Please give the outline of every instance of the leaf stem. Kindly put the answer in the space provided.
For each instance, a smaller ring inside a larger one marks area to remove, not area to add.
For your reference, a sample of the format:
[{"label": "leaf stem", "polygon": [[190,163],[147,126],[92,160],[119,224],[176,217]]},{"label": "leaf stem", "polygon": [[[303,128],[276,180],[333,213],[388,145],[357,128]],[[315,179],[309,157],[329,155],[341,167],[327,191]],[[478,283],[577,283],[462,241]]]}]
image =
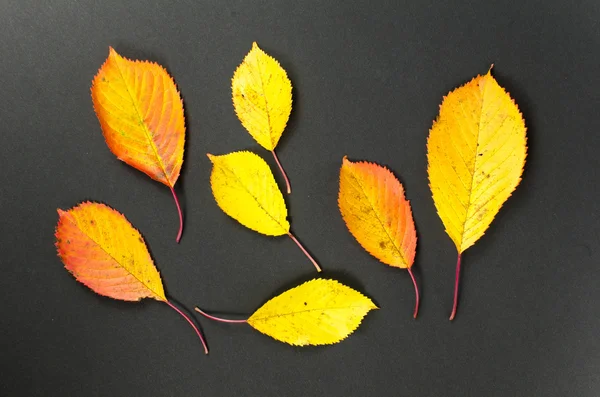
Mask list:
[{"label": "leaf stem", "polygon": [[415,291],[415,298],[416,296],[415,307],[413,316],[416,320],[418,314],[419,304],[419,292],[417,284],[414,276],[412,271],[410,267],[407,268],[407,269],[413,283]]},{"label": "leaf stem", "polygon": [[170,187],[177,209],[179,217],[180,224],[178,233],[176,238],[176,242],[179,243],[182,235],[183,227],[183,217],[179,202],[177,196],[175,192],[174,187]]},{"label": "leaf stem", "polygon": [[449,319],[450,320],[452,321],[455,317],[457,309],[458,300],[459,284],[460,277],[461,257],[461,252],[460,254],[459,252],[456,266],[455,285],[454,296],[454,300],[452,312]]},{"label": "leaf stem", "polygon": [[272,150],[271,153],[272,153],[277,164],[286,182],[287,194],[291,194],[291,186],[288,178],[274,150]]},{"label": "leaf stem", "polygon": [[291,232],[288,232],[288,236],[293,240],[313,264],[318,272],[321,272],[322,270],[315,260],[302,245]]},{"label": "leaf stem", "polygon": [[197,307],[195,307],[195,311],[199,312],[199,313],[208,318],[219,322],[230,323],[245,323],[248,321],[246,320],[237,320],[225,319],[213,316],[206,313]]},{"label": "leaf stem", "polygon": [[184,317],[186,321],[190,324],[200,339],[204,348],[205,355],[206,354],[208,354],[208,348],[204,338],[201,333],[197,327],[185,313],[184,313],[170,302],[166,299],[164,302],[183,317]]}]

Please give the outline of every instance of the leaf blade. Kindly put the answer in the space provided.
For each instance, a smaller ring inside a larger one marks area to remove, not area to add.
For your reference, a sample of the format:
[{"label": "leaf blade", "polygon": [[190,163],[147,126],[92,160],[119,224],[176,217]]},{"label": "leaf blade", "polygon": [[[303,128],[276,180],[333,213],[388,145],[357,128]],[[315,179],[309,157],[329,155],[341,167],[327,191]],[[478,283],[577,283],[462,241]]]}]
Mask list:
[{"label": "leaf blade", "polygon": [[120,56],[114,49],[110,48],[109,55],[92,82],[91,92],[94,109],[101,125],[103,134],[110,150],[121,160],[167,186],[172,188],[178,179],[183,161],[185,133],[185,124],[182,101],[174,82],[164,68],[157,64],[145,61],[133,61]]},{"label": "leaf blade", "polygon": [[368,162],[351,162],[345,156],[340,172],[340,188],[338,198],[338,206],[347,227],[351,233],[364,249],[382,262],[388,265],[401,268],[409,268],[413,265],[416,249],[417,237],[411,210],[409,202],[405,199],[404,190],[401,184],[387,168]]},{"label": "leaf blade", "polygon": [[67,211],[59,210],[59,221],[55,232],[57,252],[66,268],[75,278],[98,294],[121,300],[137,301],[143,298],[150,298],[162,301],[167,301],[159,273],[152,260],[141,235],[127,220],[122,214],[104,204],[85,202]]},{"label": "leaf blade", "polygon": [[260,332],[282,342],[297,346],[334,344],[339,342],[347,337],[357,329],[366,314],[377,307],[370,299],[358,292],[334,280],[318,279],[313,279],[297,287],[291,289],[268,301],[247,320],[248,324]]},{"label": "leaf blade", "polygon": [[275,59],[267,54],[254,42],[252,48],[234,73],[232,80],[232,99],[237,117],[252,137],[267,150],[273,151],[277,145],[289,119],[292,106],[292,86],[286,72]]},{"label": "leaf blade", "polygon": [[260,157],[252,152],[241,151],[219,156],[207,155],[213,164],[211,175],[211,188],[218,205],[225,213],[250,229],[269,236],[280,236],[289,233],[290,225],[287,219],[287,208],[281,192],[267,163]]},{"label": "leaf blade", "polygon": [[438,117],[431,129],[427,144],[428,154],[428,175],[435,206],[448,234],[455,244],[459,254],[474,244],[485,232],[502,206],[520,182],[526,155],[526,129],[522,115],[511,97],[497,82],[489,72],[485,75],[476,77],[466,84],[449,93],[443,100]]}]

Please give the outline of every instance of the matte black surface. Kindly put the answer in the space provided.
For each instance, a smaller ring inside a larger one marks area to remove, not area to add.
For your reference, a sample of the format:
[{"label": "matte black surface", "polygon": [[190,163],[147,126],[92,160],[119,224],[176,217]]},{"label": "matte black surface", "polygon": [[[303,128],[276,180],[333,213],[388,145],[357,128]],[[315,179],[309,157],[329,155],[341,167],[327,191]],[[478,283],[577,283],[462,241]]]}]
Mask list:
[{"label": "matte black surface", "polygon": [[[600,96],[600,3],[596,1],[375,1],[371,2],[247,1],[79,1],[0,0],[0,210],[2,230],[0,396],[600,396],[599,236]],[[230,97],[230,78],[254,41],[280,60],[294,84],[294,113],[278,149],[294,189],[287,199],[292,228],[326,270],[322,275],[335,277],[371,296],[383,309],[369,314],[357,332],[341,344],[322,348],[291,348],[242,325],[219,324],[200,319],[212,353],[205,357],[193,330],[174,312],[159,302],[125,303],[98,296],[72,279],[55,254],[53,231],[57,220],[56,208],[67,209],[86,199],[102,201],[121,211],[145,236],[169,295],[191,310],[194,305],[230,315],[248,315],[274,294],[317,274],[290,239],[264,237],[237,224],[217,208],[209,187],[210,162],[205,155],[251,148],[273,165],[272,156],[253,141],[235,117]],[[427,185],[425,141],[443,95],[495,63],[494,74],[521,107],[528,127],[529,153],[523,181],[483,238],[465,253],[461,300],[456,321],[449,323],[456,252],[437,215]],[[107,149],[90,99],[90,82],[108,54],[109,44],[126,57],[157,61],[168,68],[184,96],[188,127],[184,169],[176,188],[184,204],[186,226],[181,244],[176,245],[177,217],[169,189],[117,160]],[[387,164],[400,177],[411,200],[419,238],[415,270],[424,295],[418,320],[411,319],[414,297],[408,273],[385,266],[364,252],[347,231],[336,206],[339,169],[343,155]]]}]

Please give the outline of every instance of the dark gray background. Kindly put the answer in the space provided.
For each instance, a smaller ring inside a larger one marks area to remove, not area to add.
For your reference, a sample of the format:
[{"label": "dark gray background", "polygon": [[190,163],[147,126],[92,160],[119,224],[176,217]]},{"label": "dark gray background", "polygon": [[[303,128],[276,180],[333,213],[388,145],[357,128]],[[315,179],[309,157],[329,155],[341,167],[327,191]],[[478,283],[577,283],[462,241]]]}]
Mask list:
[{"label": "dark gray background", "polygon": [[[2,230],[0,396],[600,396],[599,238],[600,64],[600,3],[596,1],[375,1],[371,2],[247,1],[78,1],[0,0],[0,210]],[[234,115],[230,97],[230,78],[254,41],[279,60],[294,83],[294,112],[278,151],[291,179],[294,194],[286,198],[293,230],[326,269],[323,275],[337,278],[371,296],[383,309],[369,314],[357,332],[341,344],[318,348],[294,348],[277,342],[244,325],[217,324],[199,318],[212,352],[205,357],[194,333],[178,315],[159,302],[126,303],[100,297],[75,281],[63,267],[53,247],[57,207],[68,209],[86,198],[104,202],[124,213],[146,238],[169,295],[189,309],[196,305],[219,313],[248,315],[276,293],[315,275],[311,264],[288,238],[268,238],[242,227],[219,210],[210,192],[208,152],[219,154],[242,149],[255,150],[274,166],[272,156],[253,141]],[[465,254],[461,301],[456,321],[449,323],[456,252],[437,215],[427,185],[425,140],[443,95],[493,64],[495,78],[510,92],[522,110],[528,127],[529,153],[523,181],[483,238]],[[188,128],[184,167],[176,188],[184,204],[186,226],[181,244],[176,244],[177,217],[169,189],[115,159],[105,144],[90,100],[90,82],[108,54],[109,44],[126,57],[157,61],[168,68],[184,96]],[[363,251],[346,230],[336,205],[339,169],[343,155],[387,164],[401,179],[411,200],[419,238],[415,270],[424,295],[418,320],[411,319],[414,297],[408,273],[383,265]]]}]

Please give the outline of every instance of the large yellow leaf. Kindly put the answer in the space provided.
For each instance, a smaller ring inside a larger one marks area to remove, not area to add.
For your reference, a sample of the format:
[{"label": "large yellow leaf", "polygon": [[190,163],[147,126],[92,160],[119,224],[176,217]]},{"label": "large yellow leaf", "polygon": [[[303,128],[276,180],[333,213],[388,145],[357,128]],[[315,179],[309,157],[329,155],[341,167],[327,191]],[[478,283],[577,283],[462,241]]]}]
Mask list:
[{"label": "large yellow leaf", "polygon": [[268,164],[260,157],[252,152],[241,151],[219,156],[207,154],[213,165],[210,181],[213,194],[218,205],[225,213],[250,229],[269,236],[275,236],[288,235],[300,248],[311,261],[317,270],[321,271],[319,266],[290,231],[290,225],[287,219],[287,210],[282,194],[277,185]]},{"label": "large yellow leaf", "polygon": [[490,70],[485,76],[478,76],[463,86],[449,93],[443,100],[438,118],[433,125],[427,142],[429,180],[435,206],[448,234],[455,244],[459,254],[456,275],[455,302],[451,318],[455,316],[460,266],[460,254],[475,243],[485,232],[502,205],[520,182],[526,155],[526,130],[523,118],[517,106],[506,91],[492,78]]},{"label": "large yellow leaf", "polygon": [[414,261],[417,239],[412,213],[409,202],[405,197],[402,185],[390,170],[384,167],[373,163],[365,162],[351,162],[345,156],[340,172],[340,185],[338,203],[342,216],[350,232],[365,250],[385,264],[396,267],[407,269],[415,289],[415,308],[413,316],[417,317],[419,302],[419,296],[417,284],[411,269]]},{"label": "large yellow leaf", "polygon": [[85,202],[67,211],[58,210],[59,220],[55,234],[57,251],[67,270],[80,282],[98,294],[124,301],[138,301],[144,298],[151,298],[165,303],[182,316],[194,329],[203,344],[205,353],[209,353],[204,339],[196,326],[189,317],[167,299],[159,273],[155,266],[141,235],[122,214],[104,204]]},{"label": "large yellow leaf", "polygon": [[179,176],[183,161],[185,130],[183,104],[175,83],[163,67],[155,63],[144,61],[133,61],[120,56],[114,49],[110,48],[109,55],[93,80],[91,91],[94,108],[101,125],[103,134],[109,148],[120,160],[145,173],[153,179],[169,187],[174,197],[179,215],[180,225],[177,241],[181,238],[183,219],[174,186]]},{"label": "large yellow leaf", "polygon": [[235,111],[242,124],[256,141],[266,149],[272,152],[286,181],[287,191],[291,192],[289,181],[274,151],[285,128],[289,118],[292,106],[292,85],[285,71],[275,59],[267,54],[254,42],[252,48],[236,70],[232,79],[232,94]]},{"label": "large yellow leaf", "polygon": [[205,313],[197,307],[196,310],[207,317],[218,321],[229,322],[246,322],[259,331],[279,341],[298,346],[335,344],[339,342],[351,334],[360,324],[366,314],[377,307],[369,298],[354,290],[334,280],[320,279],[313,279],[297,287],[291,289],[268,301],[247,320],[226,320]]}]

